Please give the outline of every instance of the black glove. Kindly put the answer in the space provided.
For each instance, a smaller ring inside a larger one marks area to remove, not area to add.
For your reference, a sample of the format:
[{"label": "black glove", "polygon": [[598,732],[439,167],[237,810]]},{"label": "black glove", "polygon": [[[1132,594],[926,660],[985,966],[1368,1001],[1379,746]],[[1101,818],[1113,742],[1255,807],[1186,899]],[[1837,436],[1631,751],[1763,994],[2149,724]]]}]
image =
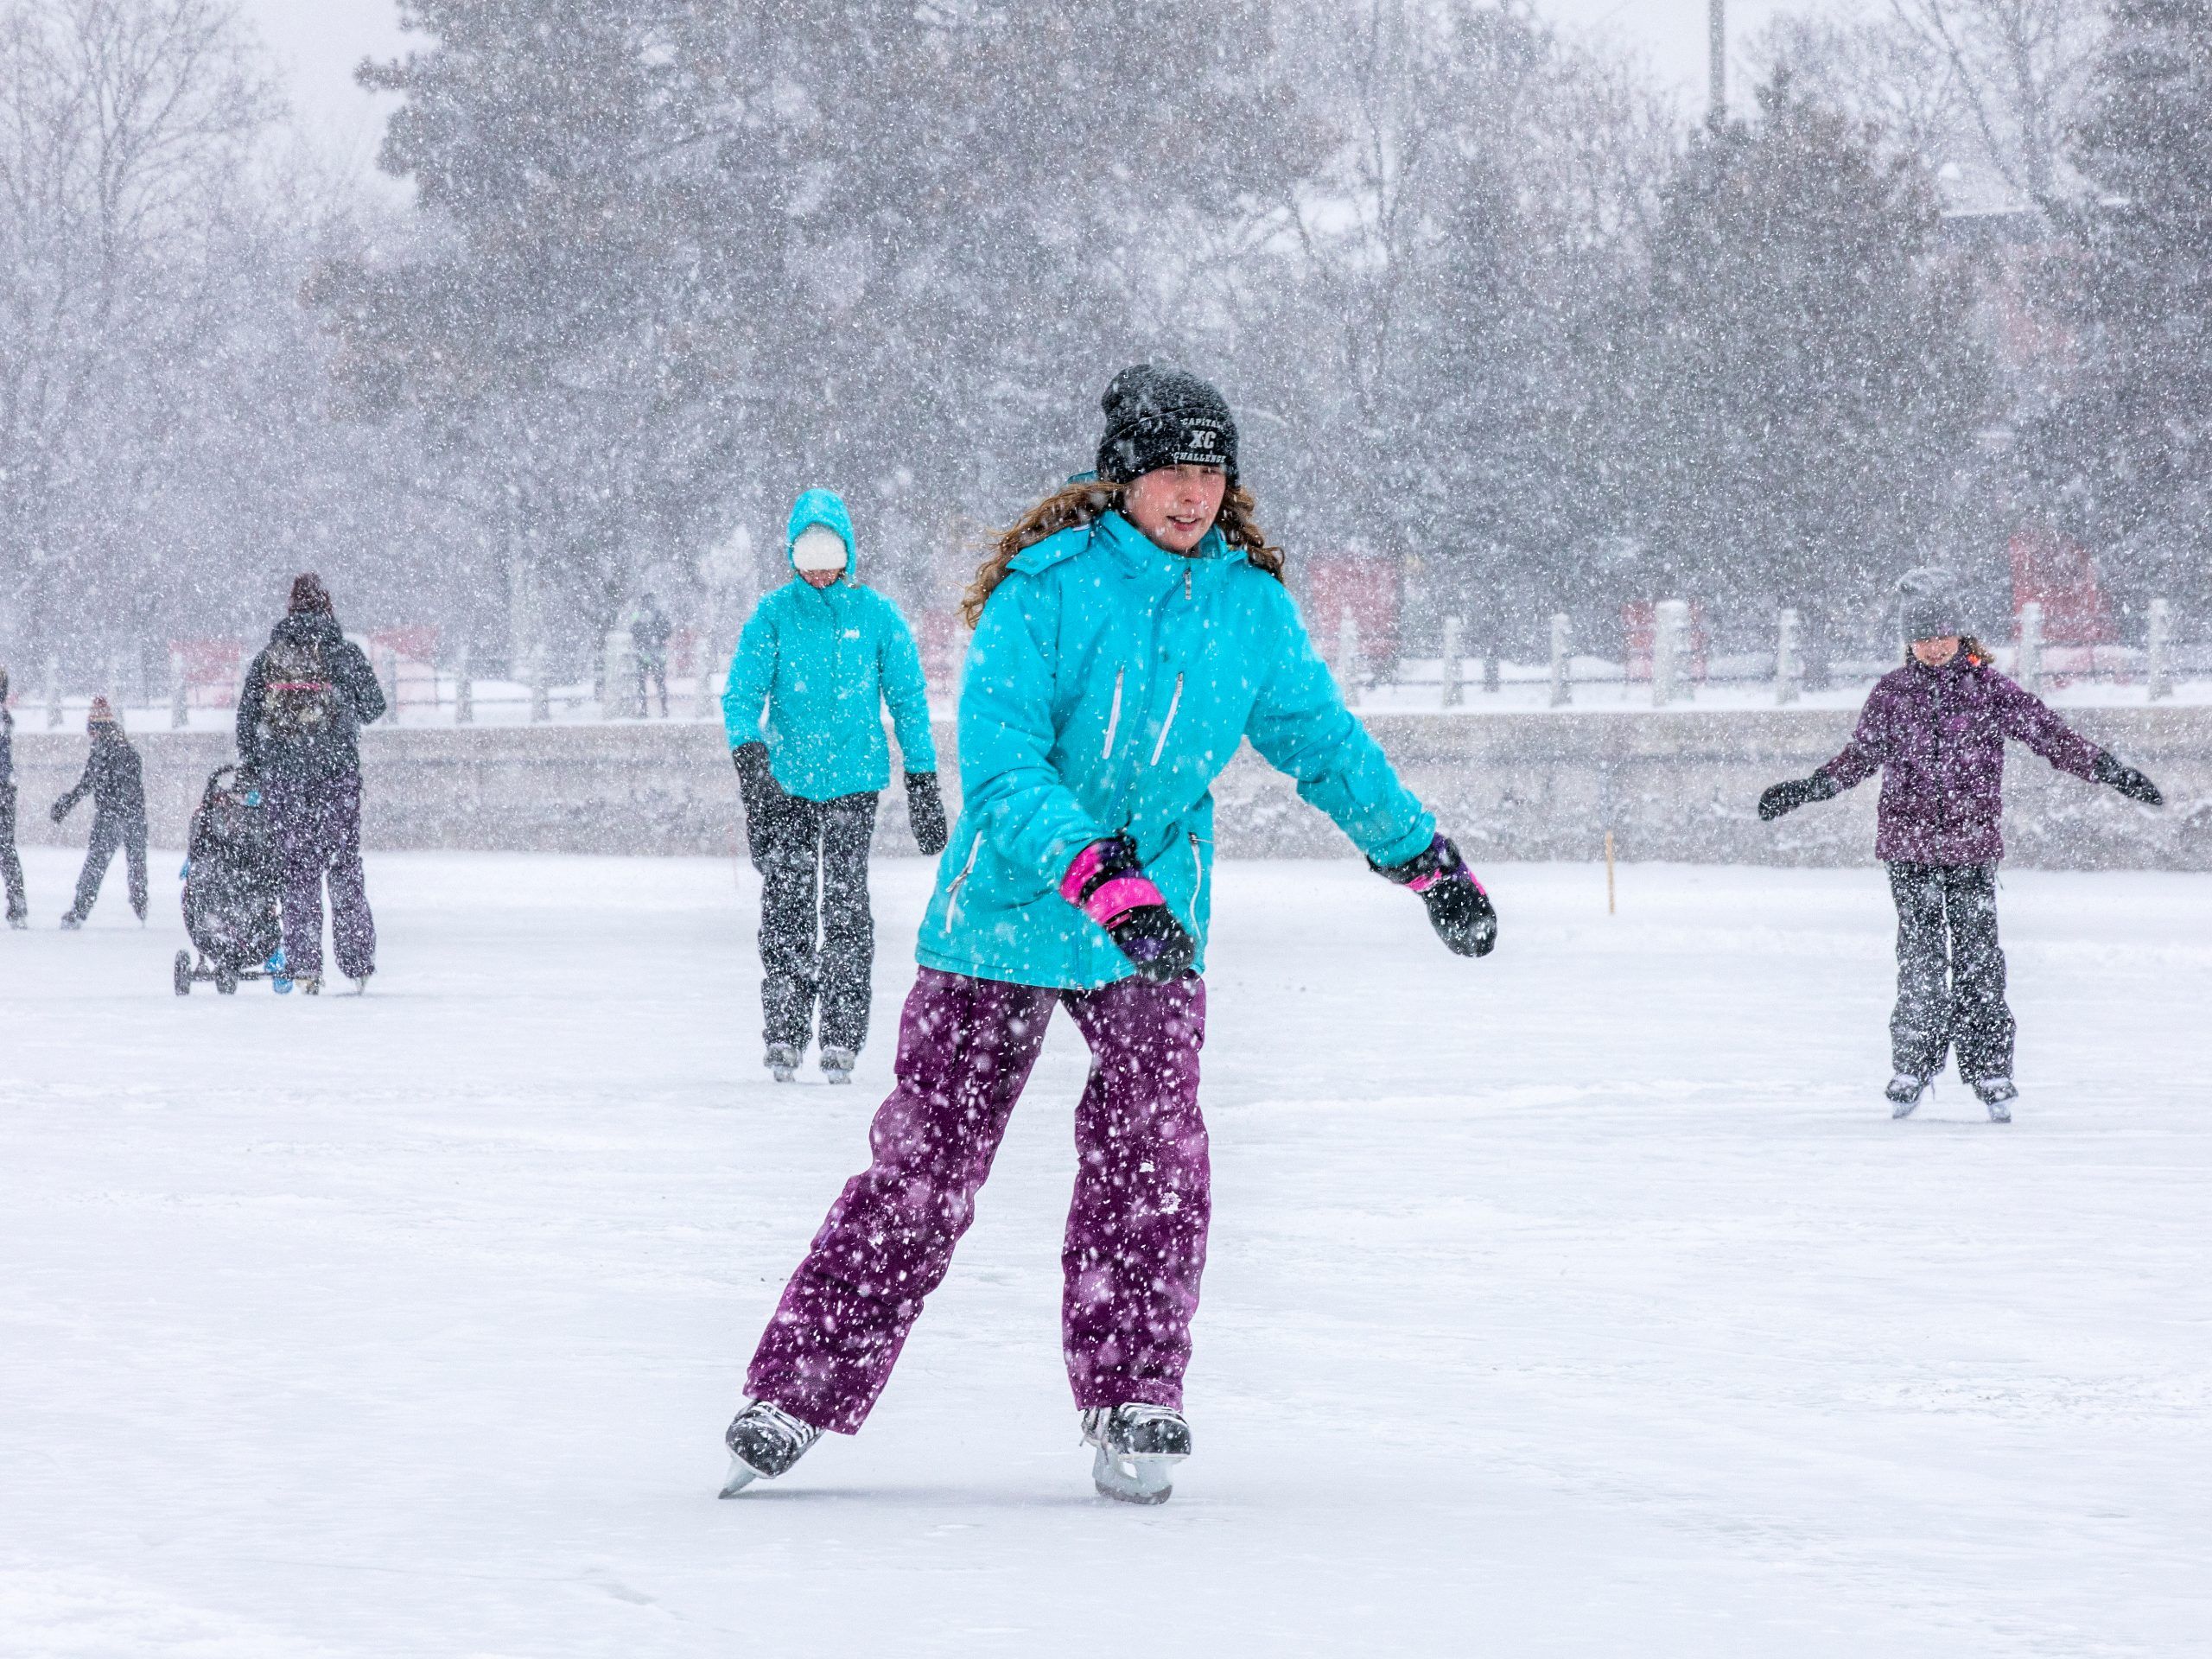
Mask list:
[{"label": "black glove", "polygon": [[[1198,944],[1166,905],[1156,887],[1142,873],[1133,841],[1124,835],[1093,844],[1072,864],[1061,888],[1062,894],[1101,925],[1135,966],[1139,976],[1152,983],[1166,984],[1180,977],[1194,967]],[[1109,892],[1109,883],[1128,882]]]},{"label": "black glove", "polygon": [[2093,777],[2095,781],[2111,786],[2129,798],[2147,805],[2161,806],[2164,804],[2162,793],[2152,781],[2140,771],[2122,763],[2108,752],[2100,751],[2093,766]]},{"label": "black glove", "polygon": [[1495,949],[1498,919],[1491,900],[1465,862],[1454,843],[1439,833],[1427,849],[1405,863],[1386,868],[1370,861],[1370,868],[1395,883],[1411,887],[1421,898],[1436,933],[1450,950],[1461,956],[1484,957]]},{"label": "black glove", "polygon": [[1841,792],[1839,785],[1827,774],[1817,772],[1806,779],[1786,781],[1770,787],[1761,796],[1757,810],[1761,820],[1770,823],[1808,803],[1825,801]]},{"label": "black glove", "polygon": [[51,821],[57,824],[63,823],[67,817],[71,804],[65,799],[55,803],[50,810]]},{"label": "black glove", "polygon": [[1135,966],[1139,976],[1156,985],[1172,982],[1192,970],[1197,953],[1196,942],[1167,906],[1163,903],[1134,908],[1106,930],[1117,946]]},{"label": "black glove", "polygon": [[746,814],[748,849],[757,870],[764,851],[764,831],[790,798],[772,775],[766,743],[755,741],[733,747],[732,756],[739,778]]},{"label": "black glove", "polygon": [[909,772],[904,774],[911,827],[920,853],[934,857],[943,852],[948,841],[948,823],[935,772]]}]

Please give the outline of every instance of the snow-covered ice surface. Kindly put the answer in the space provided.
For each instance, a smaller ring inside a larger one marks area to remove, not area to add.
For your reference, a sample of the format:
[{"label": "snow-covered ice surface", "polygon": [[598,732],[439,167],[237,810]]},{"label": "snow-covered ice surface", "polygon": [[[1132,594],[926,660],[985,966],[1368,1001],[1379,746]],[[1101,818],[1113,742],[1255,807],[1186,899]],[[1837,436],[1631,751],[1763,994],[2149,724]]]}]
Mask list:
[{"label": "snow-covered ice surface", "polygon": [[423,855],[372,858],[385,971],[366,999],[170,995],[174,883],[142,932],[111,888],[86,933],[57,933],[70,857],[29,849],[38,931],[1,935],[0,1649],[10,1656],[483,1656],[813,1654],[2183,1655],[2212,1645],[2212,1134],[2211,879],[2165,874],[2009,874],[2002,899],[2023,1034],[2018,1122],[1993,1128],[1953,1082],[1903,1125],[1883,1107],[1891,914],[1878,873],[1629,867],[1615,918],[1590,868],[1496,868],[1504,944],[1488,963],[1446,957],[1411,902],[1351,863],[1230,864],[1222,871],[1207,1072],[1217,1208],[1189,1400],[1199,1449],[1166,1509],[1140,1512],[1093,1497],[1057,1356],[1058,1245],[1082,1046],[1061,1020],[960,1255],[865,1434],[826,1441],[784,1484],[718,1503],[719,1440],[761,1320],[840,1182],[861,1163],[926,877],[918,861],[880,868],[878,1033],[854,1090],[770,1086],[757,1064],[753,877],[725,862]]}]

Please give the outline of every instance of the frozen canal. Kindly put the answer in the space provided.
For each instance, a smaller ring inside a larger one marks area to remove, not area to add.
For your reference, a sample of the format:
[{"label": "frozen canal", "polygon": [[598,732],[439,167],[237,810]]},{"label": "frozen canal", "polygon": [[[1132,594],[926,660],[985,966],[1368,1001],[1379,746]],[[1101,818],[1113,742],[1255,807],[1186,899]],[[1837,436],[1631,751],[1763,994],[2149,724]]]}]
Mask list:
[{"label": "frozen canal", "polygon": [[2022,1032],[2018,1122],[1995,1129],[1954,1081],[1907,1124],[1885,1116],[1891,912],[1879,873],[1626,868],[1618,918],[1590,868],[1496,868],[1503,945],[1481,964],[1447,957],[1410,899],[1351,863],[1229,865],[1221,876],[1206,1102],[1214,1135],[1216,1224],[1188,1402],[1199,1448],[1166,1510],[1138,1512],[1094,1498],[1057,1354],[1058,1247],[1083,1048],[1059,1022],[960,1256],[865,1434],[824,1443],[785,1483],[731,1503],[713,1498],[744,1360],[785,1275],[865,1146],[925,881],[918,862],[880,868],[878,1032],[854,1090],[771,1086],[758,1064],[753,875],[728,863],[412,855],[371,860],[385,969],[368,998],[171,995],[176,856],[156,854],[155,925],[130,922],[117,874],[86,933],[60,934],[70,855],[28,852],[38,930],[0,935],[0,1651],[32,1656],[1074,1655],[2176,1655],[2212,1649],[2212,877],[2012,874],[2001,897]]}]

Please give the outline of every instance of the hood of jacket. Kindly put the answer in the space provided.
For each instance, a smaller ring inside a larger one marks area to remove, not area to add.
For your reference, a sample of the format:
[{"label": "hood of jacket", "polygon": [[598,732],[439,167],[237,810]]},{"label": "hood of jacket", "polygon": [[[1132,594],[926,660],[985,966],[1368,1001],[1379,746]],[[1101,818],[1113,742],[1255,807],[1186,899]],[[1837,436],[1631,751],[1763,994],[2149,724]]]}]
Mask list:
[{"label": "hood of jacket", "polygon": [[816,488],[805,491],[796,499],[788,518],[786,531],[786,559],[796,575],[795,543],[805,530],[817,525],[829,528],[839,536],[846,547],[847,566],[842,576],[849,581],[857,581],[858,570],[857,550],[849,512],[841,497],[830,490]]},{"label": "hood of jacket", "polygon": [[343,632],[334,616],[323,613],[297,613],[286,615],[273,626],[269,644],[290,643],[314,644],[327,652],[344,642]]}]

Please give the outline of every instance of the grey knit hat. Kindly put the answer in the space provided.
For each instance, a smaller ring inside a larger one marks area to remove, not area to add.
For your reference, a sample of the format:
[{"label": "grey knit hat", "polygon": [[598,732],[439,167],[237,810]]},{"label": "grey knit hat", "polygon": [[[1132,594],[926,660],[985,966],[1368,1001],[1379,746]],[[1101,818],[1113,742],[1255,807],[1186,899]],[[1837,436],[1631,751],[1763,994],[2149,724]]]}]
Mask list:
[{"label": "grey knit hat", "polygon": [[1926,566],[1907,572],[1897,583],[1904,639],[1912,642],[1956,636],[1967,632],[1961,581],[1955,572],[1944,567]]},{"label": "grey knit hat", "polygon": [[1233,482],[1237,477],[1237,429],[1224,397],[1210,383],[1189,372],[1146,363],[1131,365],[1116,375],[1101,400],[1107,425],[1095,460],[1097,477],[1110,482],[1127,482],[1157,468],[1188,463],[1220,466]]}]

